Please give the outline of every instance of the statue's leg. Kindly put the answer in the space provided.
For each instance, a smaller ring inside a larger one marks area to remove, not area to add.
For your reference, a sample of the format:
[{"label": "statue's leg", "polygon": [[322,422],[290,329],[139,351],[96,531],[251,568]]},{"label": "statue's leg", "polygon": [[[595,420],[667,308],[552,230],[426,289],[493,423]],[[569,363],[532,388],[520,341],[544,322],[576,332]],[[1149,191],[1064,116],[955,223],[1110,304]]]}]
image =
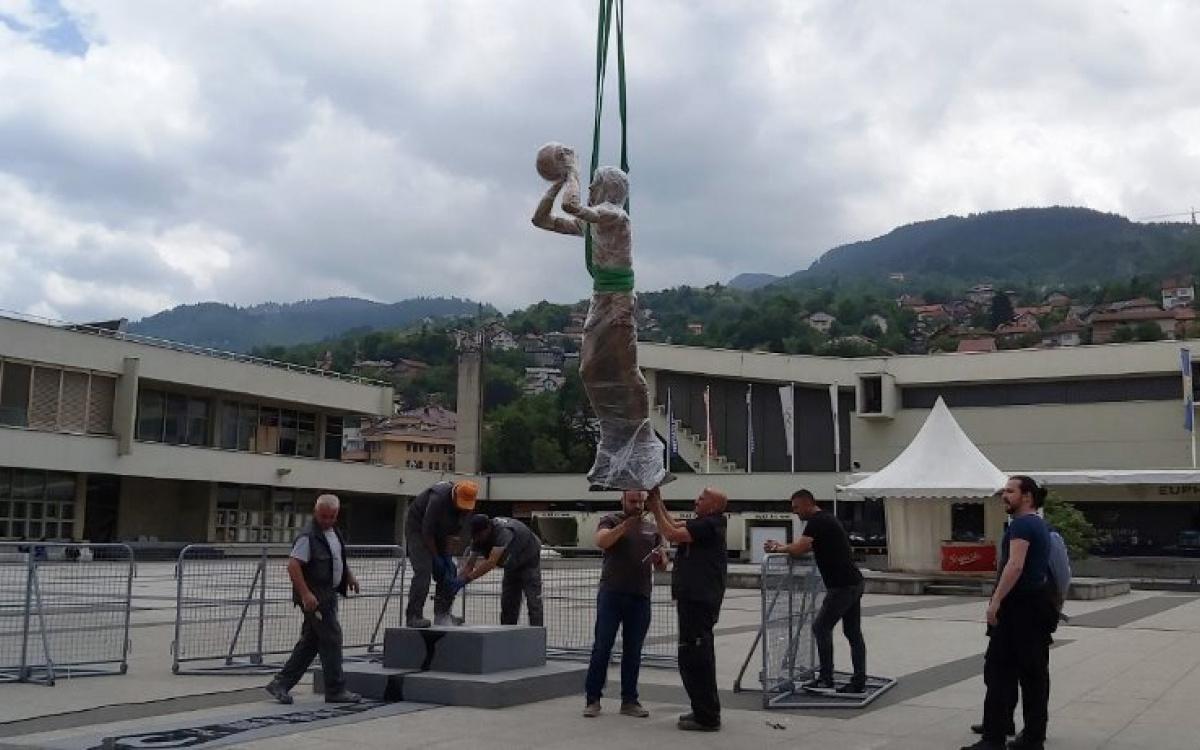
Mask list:
[{"label": "statue's leg", "polygon": [[648,386],[637,365],[636,330],[633,315],[633,295],[624,293],[598,293],[594,295],[585,329],[583,350],[581,354],[581,377],[593,408],[599,420],[601,434],[595,463],[589,477],[593,484],[622,489],[649,489],[660,483],[666,474],[663,464],[663,447],[649,423]]}]

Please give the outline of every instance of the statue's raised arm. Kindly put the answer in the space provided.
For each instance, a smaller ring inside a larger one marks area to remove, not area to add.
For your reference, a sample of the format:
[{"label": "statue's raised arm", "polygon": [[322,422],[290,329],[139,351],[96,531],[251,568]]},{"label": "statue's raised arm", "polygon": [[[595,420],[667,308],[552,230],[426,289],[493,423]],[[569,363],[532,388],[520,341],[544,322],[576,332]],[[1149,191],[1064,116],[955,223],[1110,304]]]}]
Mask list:
[{"label": "statue's raised arm", "polygon": [[[539,150],[537,160],[538,173],[553,184],[540,201],[533,218],[534,226],[568,235],[589,232],[592,242],[585,263],[595,285],[583,334],[579,372],[601,430],[594,465],[587,475],[594,488],[649,490],[670,478],[664,466],[664,447],[649,422],[648,386],[638,366],[631,223],[624,206],[628,193],[628,176],[616,167],[599,167],[590,185],[587,206],[581,204],[580,187],[574,151],[560,143],[548,143]],[[553,215],[553,206],[561,191],[563,212],[576,218]]]},{"label": "statue's raised arm", "polygon": [[539,228],[568,235],[582,235],[585,228],[578,219],[564,216],[554,216],[553,211],[554,203],[560,192],[563,192],[564,211],[568,202],[578,207],[580,191],[576,158],[573,150],[563,144],[551,143],[542,147],[538,152],[537,168],[540,175],[552,183],[539,202],[532,218],[532,223]]}]

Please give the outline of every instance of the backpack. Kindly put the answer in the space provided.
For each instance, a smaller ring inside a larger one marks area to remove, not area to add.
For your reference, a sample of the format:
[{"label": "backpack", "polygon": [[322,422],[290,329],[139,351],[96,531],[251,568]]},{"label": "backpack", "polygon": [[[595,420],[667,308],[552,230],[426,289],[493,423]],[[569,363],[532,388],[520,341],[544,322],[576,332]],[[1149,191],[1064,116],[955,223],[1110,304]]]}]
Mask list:
[{"label": "backpack", "polygon": [[1048,533],[1050,538],[1049,561],[1049,577],[1051,585],[1051,594],[1060,617],[1064,601],[1069,590],[1072,578],[1072,574],[1068,552],[1063,537],[1056,531],[1052,530]]}]

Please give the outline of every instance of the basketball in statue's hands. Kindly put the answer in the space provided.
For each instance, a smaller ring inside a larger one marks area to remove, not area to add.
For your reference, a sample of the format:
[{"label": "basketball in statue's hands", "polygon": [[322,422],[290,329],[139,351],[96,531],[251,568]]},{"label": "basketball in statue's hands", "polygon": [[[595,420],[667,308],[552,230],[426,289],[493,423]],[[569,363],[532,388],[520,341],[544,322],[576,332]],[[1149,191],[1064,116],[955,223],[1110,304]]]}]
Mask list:
[{"label": "basketball in statue's hands", "polygon": [[550,142],[540,147],[537,153],[536,162],[537,173],[545,180],[555,182],[565,179],[576,164],[575,152],[569,147],[563,144],[555,142]]}]

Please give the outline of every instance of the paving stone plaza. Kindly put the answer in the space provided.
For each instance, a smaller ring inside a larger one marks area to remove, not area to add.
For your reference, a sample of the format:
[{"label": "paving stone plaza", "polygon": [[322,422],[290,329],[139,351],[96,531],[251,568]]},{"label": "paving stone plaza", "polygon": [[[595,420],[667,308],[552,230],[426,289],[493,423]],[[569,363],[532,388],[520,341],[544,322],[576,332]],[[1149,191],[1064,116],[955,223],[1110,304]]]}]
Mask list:
[{"label": "paving stone plaza", "polygon": [[[174,617],[173,565],[162,563],[139,564],[134,587],[128,674],[59,680],[53,687],[30,684],[0,684],[0,743],[7,748],[169,747],[320,748],[336,747],[451,748],[484,745],[518,748],[716,747],[909,748],[956,748],[972,740],[968,726],[979,719],[983,698],[984,600],[967,597],[867,595],[863,604],[870,673],[899,678],[899,685],[862,710],[763,710],[757,682],[757,654],[737,694],[731,690],[762,617],[758,590],[730,589],[716,633],[719,683],[722,689],[723,730],[702,737],[675,729],[676,716],[686,710],[686,698],[675,670],[649,667],[641,672],[642,700],[652,715],[646,720],[618,715],[614,665],[600,718],[581,718],[582,684],[578,695],[500,709],[449,707],[407,702],[340,708],[324,704],[307,683],[296,688],[296,705],[283,707],[267,700],[261,675],[173,675],[170,670]],[[1051,658],[1050,748],[1193,749],[1200,747],[1200,594],[1136,591],[1111,599],[1067,602],[1071,623],[1059,628]],[[844,639],[836,638],[838,664],[848,663]]]}]

